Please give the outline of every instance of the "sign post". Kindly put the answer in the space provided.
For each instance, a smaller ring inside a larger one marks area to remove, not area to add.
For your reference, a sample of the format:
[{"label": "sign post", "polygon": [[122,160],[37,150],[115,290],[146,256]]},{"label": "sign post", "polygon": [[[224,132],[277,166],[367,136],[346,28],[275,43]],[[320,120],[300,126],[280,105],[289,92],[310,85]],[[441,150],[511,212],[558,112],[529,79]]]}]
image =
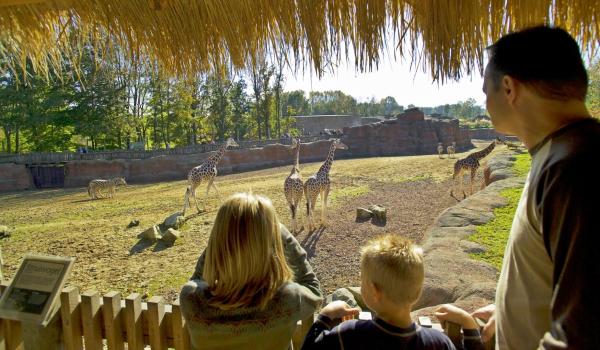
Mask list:
[{"label": "sign post", "polygon": [[59,344],[60,335],[58,323],[59,295],[72,268],[74,258],[32,255],[27,254],[12,281],[0,298],[0,317],[17,321],[21,321],[23,333],[23,343],[26,350],[33,349],[47,350],[56,349]]}]

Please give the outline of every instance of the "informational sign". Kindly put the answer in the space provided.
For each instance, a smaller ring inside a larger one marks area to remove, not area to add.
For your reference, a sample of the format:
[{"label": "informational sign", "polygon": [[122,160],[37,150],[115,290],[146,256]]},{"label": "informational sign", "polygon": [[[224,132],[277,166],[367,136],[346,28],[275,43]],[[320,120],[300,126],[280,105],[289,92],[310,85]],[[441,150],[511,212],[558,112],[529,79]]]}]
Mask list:
[{"label": "informational sign", "polygon": [[0,298],[0,316],[9,319],[38,323],[43,326],[49,322],[58,305],[57,300],[74,262],[74,258],[48,256],[26,255],[11,283]]}]

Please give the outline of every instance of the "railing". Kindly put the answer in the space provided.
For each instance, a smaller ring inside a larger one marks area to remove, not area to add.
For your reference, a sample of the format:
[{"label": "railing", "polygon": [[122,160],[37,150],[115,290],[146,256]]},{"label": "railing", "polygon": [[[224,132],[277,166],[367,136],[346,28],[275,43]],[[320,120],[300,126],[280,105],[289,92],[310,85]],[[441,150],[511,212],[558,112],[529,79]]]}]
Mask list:
[{"label": "railing", "polygon": [[[158,156],[169,155],[183,155],[209,152],[217,150],[221,144],[199,144],[169,149],[151,150],[125,150],[103,151],[86,153],[64,152],[31,153],[23,154],[8,154],[0,155],[0,163],[35,164],[52,164],[63,163],[72,161],[91,160],[139,159],[146,159]],[[240,148],[256,148],[278,143],[287,145],[291,144],[291,139],[286,138],[281,139],[259,140],[238,142]],[[302,142],[312,142],[320,140],[329,139],[330,136],[308,136],[302,138]]]},{"label": "railing", "polygon": [[[83,350],[124,349],[126,343],[129,350],[143,350],[148,344],[152,350],[172,348],[179,350],[191,350],[189,336],[178,301],[171,305],[163,303],[163,298],[159,296],[152,297],[146,302],[142,302],[139,294],[133,293],[123,300],[118,292],[110,292],[101,297],[97,291],[87,291],[80,295],[77,288],[69,287],[63,290],[60,296],[60,310],[48,327],[55,327],[60,334],[55,338],[65,350]],[[30,338],[28,334],[36,333],[17,321],[0,318],[0,346],[7,350],[30,349],[45,349],[56,348],[56,344],[48,344],[50,336],[38,336],[39,340]],[[312,323],[312,318],[298,323],[292,339],[295,349],[299,349]],[[7,285],[3,281],[2,290]]]}]

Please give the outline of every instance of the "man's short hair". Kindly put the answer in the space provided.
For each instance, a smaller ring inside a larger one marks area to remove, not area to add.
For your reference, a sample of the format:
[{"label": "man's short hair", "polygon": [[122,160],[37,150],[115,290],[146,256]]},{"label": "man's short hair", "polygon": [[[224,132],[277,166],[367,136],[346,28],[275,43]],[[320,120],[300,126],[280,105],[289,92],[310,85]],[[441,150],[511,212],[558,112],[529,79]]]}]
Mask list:
[{"label": "man's short hair", "polygon": [[587,92],[588,82],[588,77],[577,42],[564,30],[560,28],[545,26],[536,26],[506,35],[487,48],[490,55],[488,70],[494,87],[498,88],[503,75],[508,75],[530,86],[542,97],[561,100],[576,99],[584,101]]},{"label": "man's short hair", "polygon": [[371,240],[361,249],[361,270],[364,275],[366,273],[367,278],[393,302],[400,304],[413,304],[420,296],[424,278],[423,255],[422,249],[413,244],[409,239],[396,235],[390,234]]}]

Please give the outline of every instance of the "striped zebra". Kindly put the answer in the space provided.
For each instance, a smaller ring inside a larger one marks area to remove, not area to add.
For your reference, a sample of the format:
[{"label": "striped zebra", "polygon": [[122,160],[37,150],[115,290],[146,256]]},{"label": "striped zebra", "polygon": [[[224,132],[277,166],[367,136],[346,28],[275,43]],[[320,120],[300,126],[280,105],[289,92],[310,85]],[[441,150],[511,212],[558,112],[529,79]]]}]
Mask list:
[{"label": "striped zebra", "polygon": [[116,187],[120,185],[126,186],[127,184],[123,176],[118,178],[113,178],[108,180],[98,179],[91,180],[88,185],[88,194],[94,199],[100,198],[99,195],[105,198],[108,194],[108,198],[112,198],[115,192]]}]

